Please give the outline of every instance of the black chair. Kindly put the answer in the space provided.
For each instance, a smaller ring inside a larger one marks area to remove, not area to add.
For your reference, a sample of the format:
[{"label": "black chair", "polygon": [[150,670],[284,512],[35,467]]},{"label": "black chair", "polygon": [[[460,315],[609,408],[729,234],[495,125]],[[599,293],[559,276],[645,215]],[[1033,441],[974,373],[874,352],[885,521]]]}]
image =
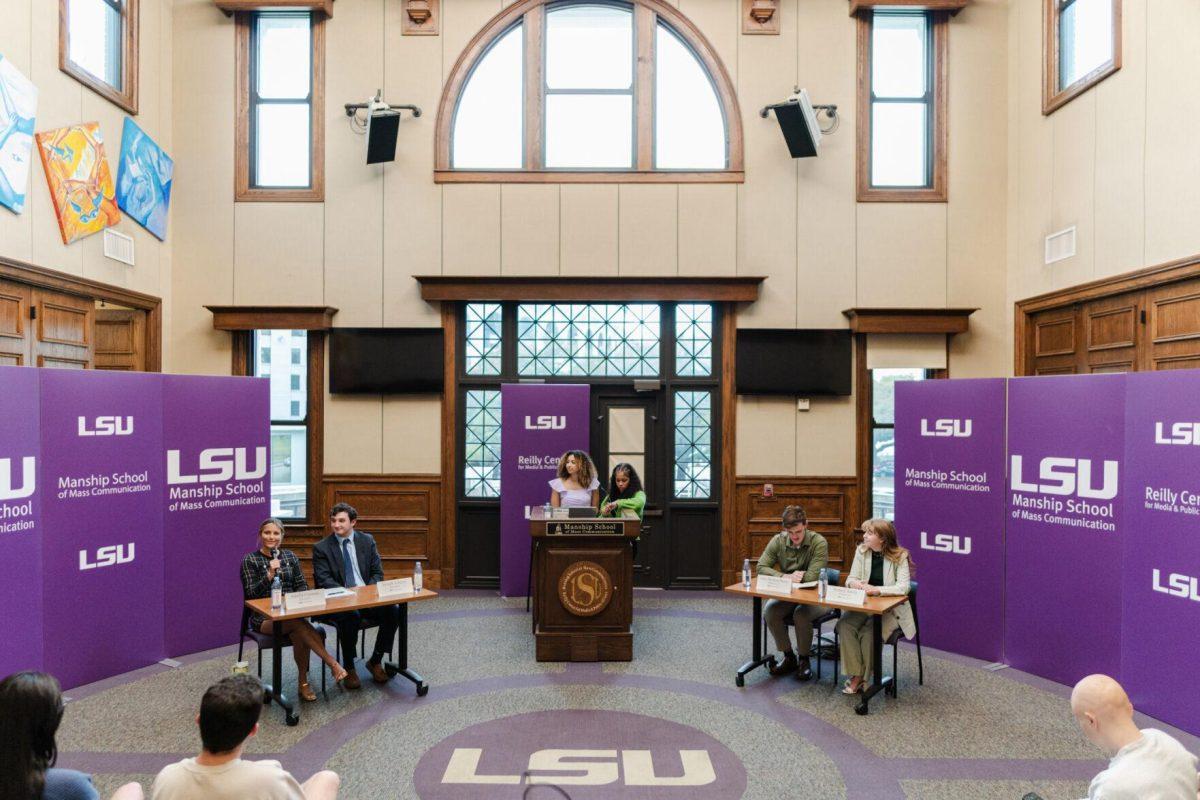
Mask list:
[{"label": "black chair", "polygon": [[[818,682],[822,674],[822,661],[826,645],[832,647],[834,660],[838,657],[836,643],[831,643],[822,635],[822,626],[828,622],[838,620],[841,615],[840,610],[833,609],[813,619],[812,623],[816,636],[815,640],[816,648],[816,675]],[[826,567],[821,570],[830,586],[838,586],[840,579],[840,570]],[[794,626],[793,619],[790,615],[785,618],[785,626]],[[763,622],[763,640],[767,642],[767,632],[765,616]]]},{"label": "black chair", "polygon": [[[908,601],[912,611],[914,624],[917,629],[914,639],[917,649],[919,676],[919,685],[923,685],[923,659],[920,641],[921,631],[919,623],[916,597],[918,584],[917,580],[910,580],[909,584]],[[893,679],[887,690],[890,696],[897,697],[898,671],[898,642],[906,637],[898,626],[883,643],[892,646],[893,654]],[[835,670],[835,685],[840,679],[840,659]],[[835,628],[835,642],[839,639]]]},{"label": "black chair", "polygon": [[[257,645],[257,673],[260,681],[262,677],[262,655],[263,649],[273,649],[273,634],[265,634],[254,629],[251,623],[251,613],[249,608],[243,606],[239,640],[238,661],[242,661],[244,643],[247,638],[252,639]],[[321,665],[321,691],[327,698],[326,687],[326,665],[322,660]],[[283,648],[291,647],[292,643],[289,635],[285,634],[282,643]],[[326,636],[323,626],[315,626],[320,633],[323,644]]]},{"label": "black chair", "polygon": [[[378,622],[360,617],[359,626],[359,636],[356,650],[354,654],[360,658],[367,659],[365,644],[365,636],[368,629],[378,627]],[[337,638],[338,644],[338,658],[344,666],[347,660],[344,651],[346,643],[342,641],[333,622],[318,617],[315,621],[323,626],[327,625],[334,628],[334,634]],[[395,653],[395,641],[389,654],[395,662],[397,657]],[[352,640],[349,646],[356,647]],[[322,634],[324,637],[324,630],[322,626]]]}]

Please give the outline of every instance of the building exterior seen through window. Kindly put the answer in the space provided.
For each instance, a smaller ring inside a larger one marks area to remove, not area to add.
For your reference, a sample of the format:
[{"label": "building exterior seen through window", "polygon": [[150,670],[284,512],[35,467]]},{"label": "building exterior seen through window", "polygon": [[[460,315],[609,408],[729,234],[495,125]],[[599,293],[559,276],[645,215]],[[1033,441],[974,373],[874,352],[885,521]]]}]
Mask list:
[{"label": "building exterior seen through window", "polygon": [[872,516],[878,518],[895,519],[895,458],[894,387],[897,382],[924,380],[930,377],[925,369],[916,368],[912,369],[871,369],[871,414],[872,464],[871,476]]},{"label": "building exterior seen through window", "polygon": [[258,330],[253,333],[251,351],[256,355],[252,375],[270,379],[271,452],[271,515],[286,519],[305,519],[307,512],[307,437],[308,431],[307,364],[305,359],[295,360],[291,354],[307,351],[307,333],[299,330]]}]

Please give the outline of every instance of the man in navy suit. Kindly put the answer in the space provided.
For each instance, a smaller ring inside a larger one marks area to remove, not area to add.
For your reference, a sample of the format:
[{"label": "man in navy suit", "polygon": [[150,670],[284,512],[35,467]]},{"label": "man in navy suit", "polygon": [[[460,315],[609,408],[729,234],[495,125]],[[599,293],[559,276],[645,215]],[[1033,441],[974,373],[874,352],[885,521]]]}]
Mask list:
[{"label": "man in navy suit", "polygon": [[[332,534],[318,541],[313,547],[313,569],[316,586],[320,588],[351,587],[378,583],[384,578],[381,560],[374,538],[369,534],[355,530],[357,510],[347,503],[338,503],[331,510],[330,518]],[[349,689],[360,689],[361,685],[354,666],[355,641],[363,618],[377,622],[379,626],[373,653],[366,665],[376,683],[386,683],[390,678],[382,663],[382,657],[392,651],[399,622],[399,606],[392,605],[347,612],[327,617],[337,626],[344,665],[349,674],[343,685]]]}]

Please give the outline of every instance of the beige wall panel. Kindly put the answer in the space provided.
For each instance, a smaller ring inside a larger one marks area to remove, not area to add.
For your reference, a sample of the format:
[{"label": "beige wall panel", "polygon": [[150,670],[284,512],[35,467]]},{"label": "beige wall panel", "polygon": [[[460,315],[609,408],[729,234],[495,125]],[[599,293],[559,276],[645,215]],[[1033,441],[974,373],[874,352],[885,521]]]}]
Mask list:
[{"label": "beige wall panel", "polygon": [[[25,190],[27,196],[24,210],[19,214],[14,213],[6,207],[0,208],[0,255],[27,262],[33,259],[33,183],[44,178],[36,150],[31,153],[30,173]],[[32,79],[31,69],[32,53],[31,34],[32,0],[3,0],[0,4],[0,13],[5,23],[3,38],[0,42],[0,53],[28,78]]]},{"label": "beige wall panel", "polygon": [[722,61],[730,77],[736,84],[737,76],[737,58],[741,26],[740,22],[741,4],[740,0],[680,0],[676,5],[682,13],[696,25]]},{"label": "beige wall panel", "polygon": [[352,473],[379,474],[382,470],[383,434],[383,401],[380,395],[330,395],[327,391],[325,399],[324,471],[326,475]]},{"label": "beige wall panel", "polygon": [[501,272],[505,275],[557,275],[559,271],[559,185],[512,184],[501,187]]},{"label": "beige wall panel", "polygon": [[442,232],[443,272],[447,274],[472,275],[496,275],[500,273],[501,230],[500,224],[501,186],[492,184],[456,184],[443,186],[443,228]]},{"label": "beige wall panel", "polygon": [[463,50],[469,42],[503,6],[500,0],[455,0],[455,3],[441,3],[442,18],[441,37],[443,50],[442,56],[443,80],[447,77]]},{"label": "beige wall panel", "polygon": [[1055,272],[1044,267],[1044,237],[1055,229],[1051,228],[1054,145],[1054,115],[1045,118],[1041,113],[1042,58],[1040,44],[1042,33],[1041,4],[1025,2],[1016,4],[1018,33],[1021,49],[1017,71],[1018,93],[1018,163],[1015,168],[1019,197],[1017,216],[1018,240],[1016,255],[1016,280],[1014,284],[1014,300],[1048,291],[1052,288]]},{"label": "beige wall panel", "polygon": [[1056,111],[1052,116],[1054,131],[1053,177],[1052,190],[1053,205],[1049,232],[1061,230],[1071,225],[1077,225],[1076,238],[1076,256],[1051,265],[1056,286],[1071,286],[1093,278],[1096,133],[1096,93],[1093,89]]},{"label": "beige wall panel", "polygon": [[947,215],[946,203],[860,203],[857,210],[858,305],[865,307],[942,307],[946,305],[946,237]]},{"label": "beige wall panel", "polygon": [[970,319],[970,335],[953,337],[956,359],[951,366],[954,377],[993,376],[1007,374],[1010,342],[1003,298],[1006,292],[1006,233],[1005,216],[1007,166],[1006,105],[997,102],[1007,91],[1006,47],[1008,28],[1008,10],[1002,0],[980,0],[961,12],[950,30],[949,130],[952,134],[948,166],[951,179],[947,218],[947,300],[949,306],[980,308]]},{"label": "beige wall panel", "polygon": [[560,238],[561,260],[560,275],[616,275],[618,271],[618,222],[619,188],[614,184],[580,185],[563,184],[560,188]]},{"label": "beige wall panel", "polygon": [[[843,327],[847,324],[841,310],[856,306],[855,168],[856,148],[856,26],[839,3],[800,3],[798,30],[827,32],[819,36],[803,36],[804,46],[799,48],[799,72],[813,102],[839,104],[840,129],[822,140],[819,157],[796,160],[797,178],[797,274],[796,297],[798,327]],[[769,145],[776,150],[783,142],[776,123],[773,135],[778,141]]]},{"label": "beige wall panel", "polygon": [[389,474],[438,473],[440,469],[441,439],[441,399],[439,395],[395,396],[383,398],[383,438],[382,471]]},{"label": "beige wall panel", "polygon": [[[790,156],[774,118],[762,119],[757,115],[758,108],[784,100],[797,80],[797,52],[798,8],[796,0],[780,0],[781,35],[740,36],[738,48],[737,87],[744,125],[746,182],[739,187],[738,214],[738,274],[767,276],[757,301],[739,313],[739,327],[792,327],[796,326],[797,254],[797,168]],[[805,44],[820,37],[813,31],[806,31]]]},{"label": "beige wall panel", "polygon": [[385,165],[366,165],[366,138],[352,131],[342,105],[348,102],[361,102],[384,84],[383,63],[384,0],[357,0],[337,9],[334,19],[326,25],[325,176],[324,231],[325,252],[324,275],[324,302],[339,309],[334,323],[343,326],[377,326],[383,323],[383,176]]},{"label": "beige wall panel", "polygon": [[1123,65],[1121,70],[1095,88],[1096,110],[1094,276],[1098,278],[1128,271],[1142,265],[1145,240],[1145,197],[1146,77],[1146,19],[1148,0],[1123,0]]},{"label": "beige wall panel", "polygon": [[796,443],[797,415],[795,399],[789,397],[737,396],[736,460],[735,469],[737,475],[777,475],[790,476],[796,474]]},{"label": "beige wall panel", "polygon": [[794,400],[789,398],[796,425],[796,475],[815,476],[842,476],[855,474],[855,405],[852,397],[811,397],[810,412],[796,412]]},{"label": "beige wall panel", "polygon": [[678,226],[679,270],[680,275],[735,275],[737,271],[737,186],[732,184],[679,185],[679,222]]},{"label": "beige wall panel", "polygon": [[1200,227],[1195,223],[1200,214],[1200,160],[1196,156],[1196,130],[1200,123],[1200,96],[1195,89],[1200,70],[1200,50],[1195,46],[1200,37],[1200,5],[1182,0],[1153,0],[1149,5],[1147,21],[1146,172],[1146,229],[1145,262],[1149,265],[1200,253]]},{"label": "beige wall panel", "polygon": [[320,305],[324,303],[323,268],[323,229],[324,207],[318,203],[274,203],[253,202],[235,204],[234,262],[235,266],[234,303],[249,305]]},{"label": "beige wall panel", "polygon": [[[1018,144],[1020,133],[1018,91],[1019,82],[1016,66],[1024,56],[1020,38],[1016,4],[1009,4],[1007,11],[1007,83],[1006,106],[1008,113],[1006,124],[1007,141],[1006,200],[1006,292],[1004,332],[1007,338],[1011,341],[1014,329],[1014,317],[1013,302],[1015,291],[1018,262],[1016,255],[1019,241],[1018,210],[1020,195],[1016,176],[1019,165]],[[1012,352],[1006,358],[1006,374],[1011,374],[1013,367]],[[961,345],[952,342],[951,357],[952,365]]]},{"label": "beige wall panel", "polygon": [[398,103],[414,103],[423,110],[420,119],[404,115],[399,129],[396,160],[383,168],[383,324],[391,326],[439,325],[437,310],[420,298],[418,285],[411,276],[437,274],[442,271],[442,189],[432,182],[433,162],[433,135],[442,83],[443,36],[402,36],[403,3],[385,1],[386,43],[384,87],[386,100]]},{"label": "beige wall panel", "polygon": [[622,184],[619,188],[619,274],[627,276],[652,275],[674,275],[679,273],[678,244],[678,187],[674,185]]}]

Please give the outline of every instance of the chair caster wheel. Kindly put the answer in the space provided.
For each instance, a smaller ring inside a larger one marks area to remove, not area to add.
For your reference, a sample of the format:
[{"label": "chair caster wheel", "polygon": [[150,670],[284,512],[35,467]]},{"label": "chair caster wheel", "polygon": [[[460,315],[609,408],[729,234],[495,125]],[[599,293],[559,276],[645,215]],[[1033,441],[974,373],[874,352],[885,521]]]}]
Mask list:
[{"label": "chair caster wheel", "polygon": [[272,702],[272,695],[270,691],[263,691],[263,705],[270,705]]},{"label": "chair caster wheel", "polygon": [[423,697],[427,695],[429,690],[428,684],[422,683],[417,686],[416,693],[418,697]]},{"label": "chair caster wheel", "polygon": [[288,727],[293,727],[297,726],[300,720],[299,716],[291,713],[287,713],[285,717],[285,722]]},{"label": "chair caster wheel", "polygon": [[735,683],[738,688],[743,688],[745,684],[745,678],[741,675],[737,675],[735,678]]},{"label": "chair caster wheel", "polygon": [[866,716],[868,713],[868,704],[864,701],[855,706],[855,713],[860,716]]}]

